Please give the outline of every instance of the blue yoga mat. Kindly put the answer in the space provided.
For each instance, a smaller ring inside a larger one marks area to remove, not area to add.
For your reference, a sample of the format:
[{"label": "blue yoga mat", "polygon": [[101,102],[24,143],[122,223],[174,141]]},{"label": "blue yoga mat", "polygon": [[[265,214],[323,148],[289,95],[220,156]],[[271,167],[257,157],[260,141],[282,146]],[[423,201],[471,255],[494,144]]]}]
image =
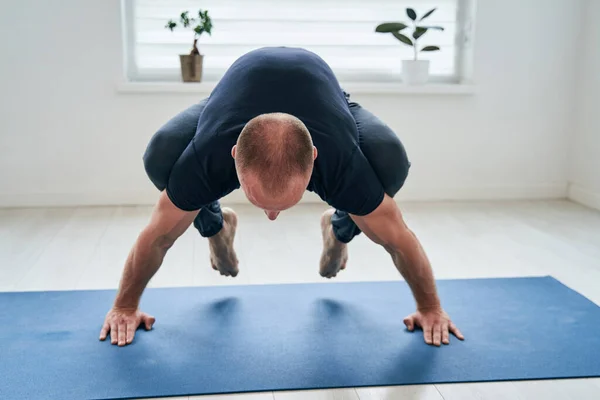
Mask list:
[{"label": "blue yoga mat", "polygon": [[139,330],[132,345],[122,348],[98,340],[101,323],[115,295],[115,291],[83,291],[0,293],[0,399],[115,399],[243,392],[478,381],[489,381],[600,376],[600,307],[550,277],[528,278],[455,280],[439,281],[438,285],[445,307],[467,338],[463,343],[453,337],[450,345],[437,348],[423,344],[422,332],[409,333],[401,320],[415,309],[411,294],[405,282],[340,283],[154,289],[146,290],[141,307],[158,319],[152,332]]}]

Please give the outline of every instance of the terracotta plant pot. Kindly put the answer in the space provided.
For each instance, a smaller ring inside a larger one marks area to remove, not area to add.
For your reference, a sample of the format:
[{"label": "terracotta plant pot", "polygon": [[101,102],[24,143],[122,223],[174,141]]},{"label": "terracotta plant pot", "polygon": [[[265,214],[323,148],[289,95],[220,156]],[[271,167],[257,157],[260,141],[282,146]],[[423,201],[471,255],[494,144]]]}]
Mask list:
[{"label": "terracotta plant pot", "polygon": [[180,55],[180,59],[182,78],[183,82],[200,82],[202,77],[203,65],[203,55],[191,55]]}]

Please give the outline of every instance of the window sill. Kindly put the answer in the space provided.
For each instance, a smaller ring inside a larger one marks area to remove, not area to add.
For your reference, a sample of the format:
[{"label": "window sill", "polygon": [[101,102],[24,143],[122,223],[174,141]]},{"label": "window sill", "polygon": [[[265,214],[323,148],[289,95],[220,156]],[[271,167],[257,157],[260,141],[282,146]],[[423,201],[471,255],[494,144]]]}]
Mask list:
[{"label": "window sill", "polygon": [[[344,90],[351,94],[394,94],[429,95],[467,95],[474,94],[476,88],[473,84],[439,83],[432,83],[420,86],[412,86],[399,83],[369,82],[355,82],[342,85]],[[118,85],[117,90],[119,93],[140,94],[183,94],[190,93],[209,94],[214,88],[217,82],[186,83],[180,82],[124,82]]]}]

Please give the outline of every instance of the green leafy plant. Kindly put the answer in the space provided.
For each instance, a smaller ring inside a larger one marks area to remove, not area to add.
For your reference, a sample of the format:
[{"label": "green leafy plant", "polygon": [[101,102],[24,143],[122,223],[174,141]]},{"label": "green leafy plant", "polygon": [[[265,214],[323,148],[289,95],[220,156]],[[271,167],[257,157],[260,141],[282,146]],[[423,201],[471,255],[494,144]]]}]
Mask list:
[{"label": "green leafy plant", "polygon": [[[381,24],[376,27],[375,31],[381,33],[390,33],[401,42],[409,46],[413,47],[414,53],[414,60],[418,60],[418,52],[427,52],[438,51],[441,49],[437,46],[426,46],[419,49],[419,41],[428,30],[436,30],[443,31],[445,28],[438,26],[431,26],[421,25],[421,23],[435,12],[436,8],[431,9],[420,18],[419,19],[414,9],[408,7],[405,12],[411,21],[408,25],[402,22],[386,22]],[[412,32],[409,37],[401,32],[410,27],[412,28]]]},{"label": "green leafy plant", "polygon": [[[185,28],[193,27],[194,37],[193,47],[189,55],[199,55],[200,53],[197,47],[197,41],[204,32],[210,35],[213,27],[212,21],[207,10],[201,10],[198,11],[198,18],[190,18],[189,11],[182,12],[179,19],[179,23]],[[178,26],[178,23],[173,20],[169,20],[164,28],[166,28],[172,31]]]}]

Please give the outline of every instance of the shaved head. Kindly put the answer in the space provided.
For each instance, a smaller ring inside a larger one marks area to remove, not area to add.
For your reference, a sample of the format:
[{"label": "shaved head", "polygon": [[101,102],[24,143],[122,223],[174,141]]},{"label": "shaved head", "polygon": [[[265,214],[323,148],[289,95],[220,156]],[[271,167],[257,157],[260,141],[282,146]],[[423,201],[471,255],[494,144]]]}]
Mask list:
[{"label": "shaved head", "polygon": [[248,122],[243,129],[232,152],[235,159],[236,168],[241,185],[247,196],[252,203],[266,210],[280,211],[289,208],[298,202],[306,189],[312,173],[316,152],[309,132],[305,125],[297,118],[291,115],[282,113],[261,114]]}]

